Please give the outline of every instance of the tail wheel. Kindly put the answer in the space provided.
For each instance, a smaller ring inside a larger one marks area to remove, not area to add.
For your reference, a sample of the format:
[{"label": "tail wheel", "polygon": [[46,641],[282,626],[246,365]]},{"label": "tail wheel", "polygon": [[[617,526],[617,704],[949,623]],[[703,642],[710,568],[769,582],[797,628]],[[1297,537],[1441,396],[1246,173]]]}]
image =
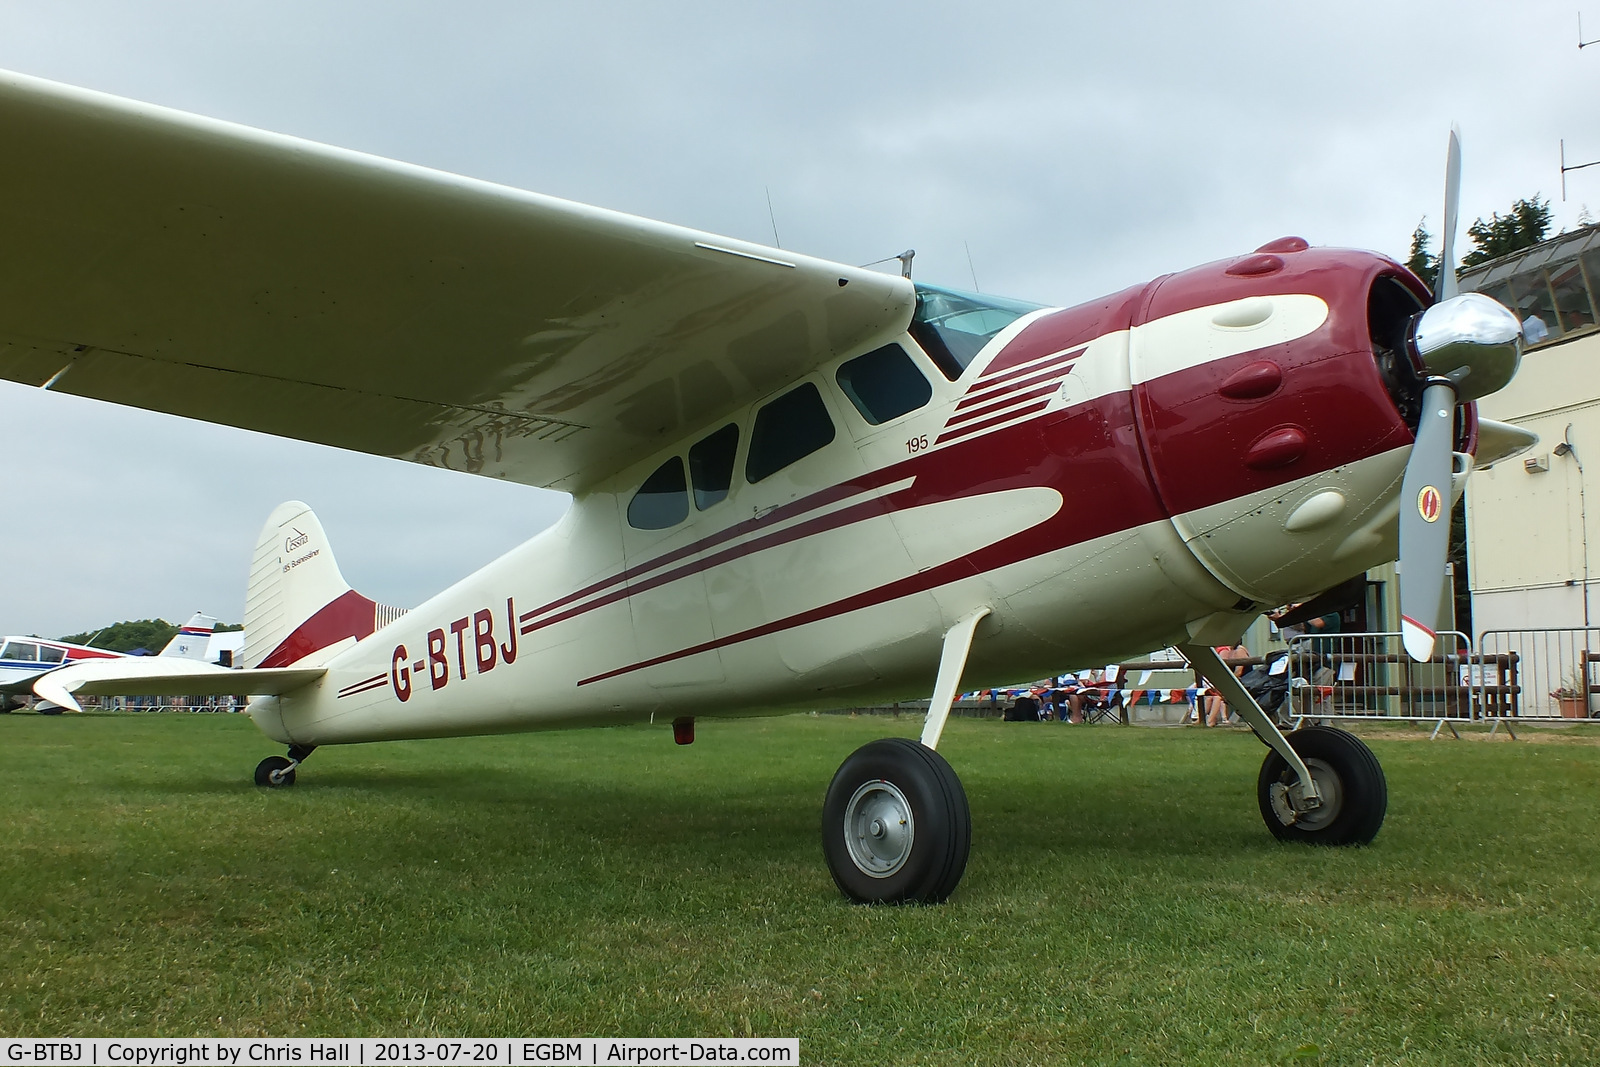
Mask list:
[{"label": "tail wheel", "polygon": [[840,767],[828,790],[824,806],[822,831],[824,855],[837,886],[852,900],[863,903],[938,903],[945,900],[961,880],[970,850],[971,826],[968,802],[957,775],[941,755],[909,738],[890,738],[872,742],[855,751]]},{"label": "tail wheel", "polygon": [[1376,757],[1365,743],[1346,731],[1320,726],[1309,726],[1288,734],[1286,738],[1311,772],[1322,799],[1321,807],[1297,814],[1290,803],[1290,788],[1297,776],[1280,754],[1269,752],[1258,777],[1258,801],[1265,824],[1278,839],[1328,845],[1365,845],[1375,837],[1383,822],[1388,804],[1386,779]]},{"label": "tail wheel", "polygon": [[261,761],[257,766],[254,773],[254,781],[257,786],[268,788],[285,788],[293,785],[295,781],[295,762],[285,756],[269,756]]}]

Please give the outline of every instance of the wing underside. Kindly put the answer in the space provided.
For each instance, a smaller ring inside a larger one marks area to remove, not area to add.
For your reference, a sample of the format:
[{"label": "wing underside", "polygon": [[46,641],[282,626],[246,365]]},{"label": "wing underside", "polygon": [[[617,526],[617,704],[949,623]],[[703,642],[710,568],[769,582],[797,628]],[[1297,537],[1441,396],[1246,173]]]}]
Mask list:
[{"label": "wing underside", "polygon": [[577,490],[648,454],[662,442],[784,384],[823,360],[905,326],[914,303],[910,283],[894,277],[13,74],[0,73],[0,130],[7,150],[0,185],[0,376],[65,392],[536,485]]}]

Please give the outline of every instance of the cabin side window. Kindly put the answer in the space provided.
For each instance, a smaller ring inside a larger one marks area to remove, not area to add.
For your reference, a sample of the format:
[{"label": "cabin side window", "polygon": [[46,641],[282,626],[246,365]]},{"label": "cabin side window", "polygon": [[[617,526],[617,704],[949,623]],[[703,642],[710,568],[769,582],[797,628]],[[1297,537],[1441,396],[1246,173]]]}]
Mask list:
[{"label": "cabin side window", "polygon": [[728,424],[694,444],[688,452],[688,464],[695,505],[698,510],[704,511],[726,498],[730,492],[740,431],[736,424]]},{"label": "cabin side window", "polygon": [[928,404],[932,394],[931,385],[899,344],[890,344],[844,362],[836,371],[836,380],[844,393],[869,424],[879,425]]},{"label": "cabin side window", "polygon": [[38,645],[28,642],[8,641],[0,651],[0,659],[16,662],[38,662]]},{"label": "cabin side window", "polygon": [[745,474],[749,483],[756,483],[826,446],[835,438],[835,428],[815,383],[807,382],[770,402],[758,411],[753,425]]},{"label": "cabin side window", "polygon": [[65,650],[49,646],[39,646],[39,656],[40,662],[55,664],[63,662],[65,658]]},{"label": "cabin side window", "polygon": [[642,530],[656,530],[669,528],[685,520],[689,511],[687,486],[682,458],[673,456],[656,469],[634,495],[627,508],[627,518],[630,526]]}]

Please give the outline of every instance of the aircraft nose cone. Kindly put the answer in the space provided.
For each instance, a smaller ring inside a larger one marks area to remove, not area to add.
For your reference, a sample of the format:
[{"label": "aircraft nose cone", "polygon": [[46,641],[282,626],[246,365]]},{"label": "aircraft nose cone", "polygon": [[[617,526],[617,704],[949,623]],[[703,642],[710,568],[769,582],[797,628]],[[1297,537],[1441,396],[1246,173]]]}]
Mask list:
[{"label": "aircraft nose cone", "polygon": [[1411,340],[1429,376],[1446,378],[1455,386],[1459,402],[1475,399],[1504,387],[1515,375],[1521,356],[1521,328],[1515,314],[1495,300],[1480,293],[1465,293],[1429,307],[1415,320]]}]

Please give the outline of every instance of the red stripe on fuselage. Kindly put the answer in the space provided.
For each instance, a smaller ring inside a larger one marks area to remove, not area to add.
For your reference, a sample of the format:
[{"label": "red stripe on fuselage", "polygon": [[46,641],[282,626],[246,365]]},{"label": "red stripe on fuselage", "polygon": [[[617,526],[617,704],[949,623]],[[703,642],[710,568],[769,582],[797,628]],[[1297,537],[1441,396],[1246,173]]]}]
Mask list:
[{"label": "red stripe on fuselage", "polygon": [[[1057,487],[1069,502],[1055,518],[963,558],[797,615],[585,679],[586,684],[874,605],[1085,541],[1280,485],[1402,446],[1412,440],[1378,376],[1366,332],[1366,294],[1378,274],[1399,271],[1393,262],[1373,254],[1336,251],[1292,255],[1293,266],[1265,280],[1227,277],[1226,261],[1125,291],[1089,305],[1040,317],[990,362],[979,382],[1049,354],[1149,319],[1254,295],[1311,292],[1330,303],[1329,321],[1305,339],[1191,366],[1135,388],[1018,424],[1032,410],[1016,411],[942,435],[937,444],[972,434],[967,440],[876,472],[884,482],[916,472],[915,492],[895,495],[900,508],[1033,484]],[[1317,436],[1311,451],[1293,464],[1267,471],[1251,471],[1239,461],[1259,426],[1280,418],[1282,409],[1298,411]],[[1267,353],[1283,362],[1290,385],[1273,396],[1294,398],[1293,408],[1222,399],[1216,388],[1230,373]],[[1091,488],[1098,506],[1072,508],[1073,491]],[[1146,465],[1147,451],[1164,462],[1162,471]],[[1137,395],[1142,425],[1132,418]]]},{"label": "red stripe on fuselage", "polygon": [[991,403],[954,414],[945,424],[946,429],[979,419],[1007,408],[1018,406],[1027,401],[1048,396],[1059,388],[1059,382],[1053,381],[1011,393]]},{"label": "red stripe on fuselage", "polygon": [[1080,348],[1048,361],[1031,365],[989,380],[981,380],[956,404],[956,410],[1020,389],[1051,379],[1061,380],[1085,350]]}]

